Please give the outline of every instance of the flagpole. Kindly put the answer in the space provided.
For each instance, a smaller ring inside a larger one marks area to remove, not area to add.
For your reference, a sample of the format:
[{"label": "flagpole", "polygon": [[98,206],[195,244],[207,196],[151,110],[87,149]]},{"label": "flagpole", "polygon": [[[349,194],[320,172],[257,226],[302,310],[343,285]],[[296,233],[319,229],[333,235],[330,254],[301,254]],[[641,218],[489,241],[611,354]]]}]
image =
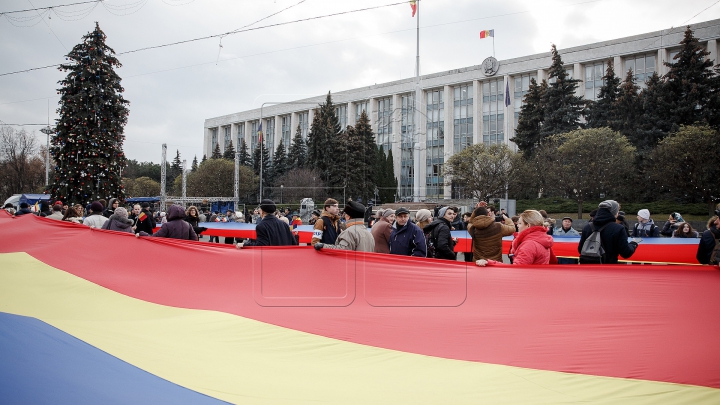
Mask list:
[{"label": "flagpole", "polygon": [[420,103],[421,97],[420,80],[419,76],[420,72],[419,45],[419,11],[420,1],[416,1],[416,66],[415,89],[414,112],[414,122],[413,153],[414,166],[413,187],[413,202],[420,202],[420,197],[420,139],[419,127],[420,119]]},{"label": "flagpole", "polygon": [[495,51],[494,36],[494,31],[492,36],[493,40],[493,57],[495,57]]}]

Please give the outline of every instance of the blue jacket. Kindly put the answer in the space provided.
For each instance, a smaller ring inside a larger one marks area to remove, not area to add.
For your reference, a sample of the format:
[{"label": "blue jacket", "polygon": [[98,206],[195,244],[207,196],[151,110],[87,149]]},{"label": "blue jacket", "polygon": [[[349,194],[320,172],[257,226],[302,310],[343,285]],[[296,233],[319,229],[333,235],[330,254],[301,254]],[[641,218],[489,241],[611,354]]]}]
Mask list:
[{"label": "blue jacket", "polygon": [[425,236],[422,229],[413,223],[409,221],[406,225],[398,228],[397,221],[393,226],[390,237],[390,254],[421,257],[427,257]]}]

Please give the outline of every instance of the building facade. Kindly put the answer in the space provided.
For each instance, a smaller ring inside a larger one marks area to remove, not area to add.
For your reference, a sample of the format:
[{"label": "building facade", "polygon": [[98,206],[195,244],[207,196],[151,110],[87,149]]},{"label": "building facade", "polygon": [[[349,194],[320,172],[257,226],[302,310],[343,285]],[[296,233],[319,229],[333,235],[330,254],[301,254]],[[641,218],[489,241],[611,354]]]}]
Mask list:
[{"label": "building facade", "polygon": [[[332,93],[341,126],[355,124],[363,110],[367,112],[378,144],[393,152],[395,172],[399,184],[398,197],[404,200],[448,199],[452,197],[452,190],[443,177],[443,164],[454,154],[475,143],[503,143],[516,148],[510,140],[513,136],[523,99],[532,77],[539,82],[547,78],[552,56],[549,52],[500,61],[496,72],[488,73],[483,64],[420,76],[419,83],[413,78]],[[685,27],[671,29],[559,50],[569,76],[581,80],[576,94],[594,101],[597,97],[608,62],[612,60],[617,74],[622,80],[629,69],[633,70],[639,86],[654,72],[663,75],[668,71],[664,63],[671,60],[679,50]],[[232,141],[237,149],[243,138],[252,152],[258,141],[257,131],[260,121],[271,156],[280,141],[288,146],[299,125],[303,137],[306,138],[317,106],[325,100],[325,94],[314,97],[207,119],[204,124],[203,153],[209,157],[219,141],[221,151]],[[691,25],[695,35],[710,53],[709,59],[717,62],[720,19]]]}]

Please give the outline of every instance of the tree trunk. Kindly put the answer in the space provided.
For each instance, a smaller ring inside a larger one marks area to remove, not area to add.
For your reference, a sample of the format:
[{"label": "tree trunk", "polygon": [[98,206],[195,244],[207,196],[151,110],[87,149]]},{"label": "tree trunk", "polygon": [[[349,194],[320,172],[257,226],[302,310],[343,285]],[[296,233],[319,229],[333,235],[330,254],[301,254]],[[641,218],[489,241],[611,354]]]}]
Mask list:
[{"label": "tree trunk", "polygon": [[582,219],[582,214],[583,202],[582,198],[579,198],[578,201],[578,219]]}]

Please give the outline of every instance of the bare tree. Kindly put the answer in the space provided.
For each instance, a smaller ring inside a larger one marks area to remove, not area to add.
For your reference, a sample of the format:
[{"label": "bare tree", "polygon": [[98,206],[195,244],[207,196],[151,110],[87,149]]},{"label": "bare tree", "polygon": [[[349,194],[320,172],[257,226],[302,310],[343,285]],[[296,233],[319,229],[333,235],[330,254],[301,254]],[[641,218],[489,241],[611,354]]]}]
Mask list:
[{"label": "bare tree", "polygon": [[39,154],[39,150],[35,134],[29,134],[24,129],[17,131],[8,126],[0,126],[0,190],[4,199],[15,193],[28,193],[41,191],[44,184],[44,162]]},{"label": "bare tree", "polygon": [[299,204],[303,198],[311,197],[316,201],[324,201],[326,196],[325,183],[321,180],[319,171],[306,168],[299,168],[290,171],[278,179],[276,181],[275,195],[279,195],[278,187],[283,184],[282,193],[282,199],[284,203]]},{"label": "bare tree", "polygon": [[452,181],[470,192],[476,199],[485,200],[490,197],[504,195],[509,179],[515,154],[505,145],[496,145],[475,144],[452,156],[444,165],[444,173],[446,181]]}]

